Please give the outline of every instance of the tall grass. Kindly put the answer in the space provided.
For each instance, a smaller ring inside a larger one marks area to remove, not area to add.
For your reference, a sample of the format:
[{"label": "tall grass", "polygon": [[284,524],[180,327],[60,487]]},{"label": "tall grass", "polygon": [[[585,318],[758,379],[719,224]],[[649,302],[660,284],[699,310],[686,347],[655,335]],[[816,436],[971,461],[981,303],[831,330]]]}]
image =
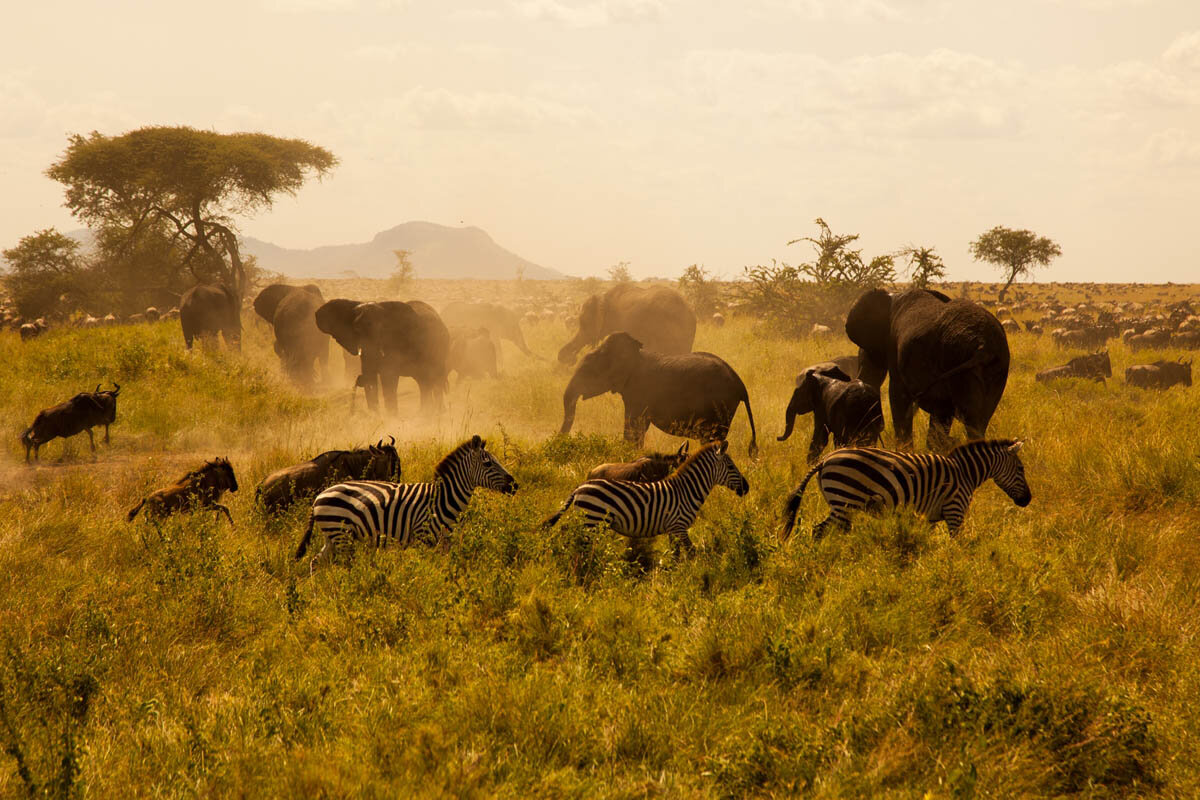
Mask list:
[{"label": "tall grass", "polygon": [[[805,531],[827,511],[815,491],[805,498],[799,532],[784,546],[776,538],[781,502],[804,472],[805,441],[775,442],[796,371],[852,346],[779,339],[737,318],[720,330],[702,326],[696,347],[725,356],[749,384],[763,455],[755,464],[743,458],[749,429],[741,411],[730,437],[753,491],[745,498],[715,490],[692,532],[699,554],[681,561],[659,544],[648,572],[627,560],[624,543],[571,521],[547,533],[538,526],[595,463],[632,454],[620,440],[620,400],[609,395],[580,403],[575,436],[556,437],[567,370],[507,351],[505,377],[456,386],[440,419],[417,419],[415,390],[403,395],[401,416],[349,415],[349,390],[302,396],[283,383],[265,331],[248,325],[244,354],[185,352],[174,324],[56,333],[28,343],[0,334],[0,355],[10,367],[0,398],[6,410],[0,546],[0,795],[511,796],[788,796],[1189,796],[1200,792],[1200,666],[1200,470],[1200,396],[1192,389],[1153,393],[1083,383],[1035,384],[1034,371],[1062,360],[1047,342],[1016,335],[1012,376],[992,432],[1022,437],[1034,503],[1018,510],[992,485],[977,493],[965,527],[955,539],[909,514],[860,520],[851,531],[812,541]],[[522,485],[515,498],[479,493],[446,555],[421,549],[367,553],[311,578],[291,558],[306,509],[269,522],[253,506],[253,487],[267,472],[322,450],[397,435],[406,480],[424,480],[451,444],[479,432]],[[112,379],[123,385],[112,445],[92,456],[85,441],[51,442],[39,467],[26,467],[16,437],[38,409]],[[229,455],[244,488],[230,499],[236,528],[207,513],[171,519],[160,527],[125,524],[123,512],[145,493],[213,455]],[[562,324],[541,323],[527,330],[532,349],[551,358],[568,333]],[[655,431],[647,447],[664,450],[678,443]],[[1117,345],[1112,356],[1117,373],[1133,359]]]}]

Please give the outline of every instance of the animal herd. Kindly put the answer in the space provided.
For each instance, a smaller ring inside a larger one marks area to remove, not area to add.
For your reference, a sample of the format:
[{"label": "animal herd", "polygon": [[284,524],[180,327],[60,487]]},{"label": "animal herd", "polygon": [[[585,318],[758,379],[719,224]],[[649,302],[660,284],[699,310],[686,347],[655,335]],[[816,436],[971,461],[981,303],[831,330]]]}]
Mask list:
[{"label": "animal herd", "polygon": [[[906,506],[958,530],[975,489],[991,479],[1020,507],[1031,501],[1017,440],[984,438],[1008,380],[1010,355],[1005,324],[979,303],[922,288],[895,293],[877,290],[864,293],[846,314],[845,331],[860,352],[808,367],[797,376],[780,441],[790,438],[798,416],[812,414],[813,430],[806,456],[811,469],[784,505],[782,536],[791,534],[806,485],[814,478],[831,511],[813,533],[850,525],[850,513]],[[703,443],[699,450],[647,455],[629,463],[597,465],[545,523],[550,527],[573,508],[587,525],[606,525],[634,544],[666,534],[678,552],[693,550],[688,533],[710,491],[720,485],[742,497],[751,488],[730,454],[727,438],[737,407],[745,404],[750,429],[749,456],[757,457],[757,441],[749,394],[737,371],[714,353],[693,352],[697,318],[680,294],[669,288],[622,284],[583,303],[576,335],[559,350],[558,362],[571,367],[584,347],[593,347],[578,361],[563,393],[562,434],[571,431],[578,402],[610,391],[623,399],[625,439],[641,448],[649,426]],[[423,412],[440,411],[449,373],[456,370],[460,380],[498,374],[502,339],[532,358],[515,312],[490,303],[451,303],[440,313],[424,302],[326,300],[318,287],[276,284],[262,289],[253,302],[254,312],[272,326],[282,370],[297,383],[308,386],[327,375],[330,337],[344,349],[369,406],[395,412],[398,379],[404,375],[418,382]],[[394,439],[356,450],[333,450],[268,475],[256,489],[257,506],[272,516],[312,497],[311,513],[295,557],[303,558],[316,535],[325,542],[309,568],[361,546],[426,544],[448,547],[455,523],[477,487],[512,494],[519,486],[477,435],[455,448],[437,465],[430,483],[399,483],[402,471]],[[206,509],[233,516],[219,499],[239,487],[230,462],[218,457],[145,498],[127,514],[157,520],[171,514]],[[85,392],[40,413],[21,437],[29,461],[47,441],[87,432],[95,451],[93,428],[103,425],[107,444],[121,387]],[[197,286],[185,294],[178,313],[186,345],[220,335],[231,349],[241,344],[241,302],[227,286]],[[1125,370],[1128,384],[1156,388],[1191,382],[1190,363],[1161,361]],[[1095,352],[1036,375],[1039,383],[1068,377],[1102,381],[1112,375],[1108,352]],[[880,387],[890,377],[888,397],[899,452],[875,448],[885,427]],[[928,453],[910,454],[914,412],[929,413]],[[963,421],[971,441],[952,449],[948,430],[955,419]],[[835,451],[822,458],[831,437]]]}]

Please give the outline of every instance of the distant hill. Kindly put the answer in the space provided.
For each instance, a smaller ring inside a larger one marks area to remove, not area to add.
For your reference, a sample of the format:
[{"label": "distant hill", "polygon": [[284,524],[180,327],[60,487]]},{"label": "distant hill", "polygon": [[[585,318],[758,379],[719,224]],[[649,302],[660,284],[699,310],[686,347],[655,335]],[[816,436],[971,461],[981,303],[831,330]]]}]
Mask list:
[{"label": "distant hill", "polygon": [[533,263],[501,247],[484,231],[476,227],[451,227],[414,220],[378,233],[367,243],[324,246],[306,250],[288,249],[247,236],[242,240],[242,252],[256,256],[259,267],[297,278],[344,277],[348,271],[367,278],[385,278],[394,271],[396,262],[393,250],[408,250],[418,278],[462,278],[507,279],[516,277],[518,267],[523,267],[526,279],[560,279],[568,276]]},{"label": "distant hill", "polygon": [[[408,250],[418,278],[451,278],[510,279],[516,277],[518,267],[524,267],[523,276],[528,279],[564,279],[566,274],[530,262],[501,247],[484,231],[476,227],[450,227],[427,222],[414,221],[405,223],[379,233],[366,243],[324,246],[311,249],[289,249],[251,237],[243,237],[241,244],[242,253],[254,255],[260,267],[294,278],[323,278],[346,277],[348,272],[366,278],[382,278],[390,276],[395,268],[394,250]],[[89,230],[80,229],[67,233],[89,250],[94,246],[95,237]]]}]

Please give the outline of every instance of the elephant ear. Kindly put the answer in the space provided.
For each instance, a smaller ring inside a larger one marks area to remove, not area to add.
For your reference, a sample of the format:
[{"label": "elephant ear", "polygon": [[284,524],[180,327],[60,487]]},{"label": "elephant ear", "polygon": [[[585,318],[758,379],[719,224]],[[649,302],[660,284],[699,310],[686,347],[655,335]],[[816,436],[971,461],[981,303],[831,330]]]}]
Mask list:
[{"label": "elephant ear", "polygon": [[318,328],[323,332],[332,336],[349,353],[357,356],[360,352],[360,337],[354,326],[355,312],[360,303],[350,299],[336,299],[327,302],[315,311],[315,321]]},{"label": "elephant ear", "polygon": [[891,329],[892,296],[882,288],[865,292],[848,312],[845,328],[848,338],[860,347],[876,366],[886,369],[890,347]]}]

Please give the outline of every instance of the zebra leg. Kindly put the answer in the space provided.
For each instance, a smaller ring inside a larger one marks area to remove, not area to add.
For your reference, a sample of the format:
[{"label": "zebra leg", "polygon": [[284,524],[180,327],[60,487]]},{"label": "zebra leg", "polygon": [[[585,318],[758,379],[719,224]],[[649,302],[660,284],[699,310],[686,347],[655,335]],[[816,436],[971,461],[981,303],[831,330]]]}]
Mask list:
[{"label": "zebra leg", "polygon": [[848,530],[850,526],[847,519],[838,516],[833,512],[826,518],[813,527],[812,532],[812,537],[814,541],[819,541],[824,535],[827,529],[832,528],[840,530]]},{"label": "zebra leg", "polygon": [[673,546],[675,558],[679,558],[681,549],[689,559],[696,554],[696,549],[686,530],[678,532],[671,532],[668,534]]}]

